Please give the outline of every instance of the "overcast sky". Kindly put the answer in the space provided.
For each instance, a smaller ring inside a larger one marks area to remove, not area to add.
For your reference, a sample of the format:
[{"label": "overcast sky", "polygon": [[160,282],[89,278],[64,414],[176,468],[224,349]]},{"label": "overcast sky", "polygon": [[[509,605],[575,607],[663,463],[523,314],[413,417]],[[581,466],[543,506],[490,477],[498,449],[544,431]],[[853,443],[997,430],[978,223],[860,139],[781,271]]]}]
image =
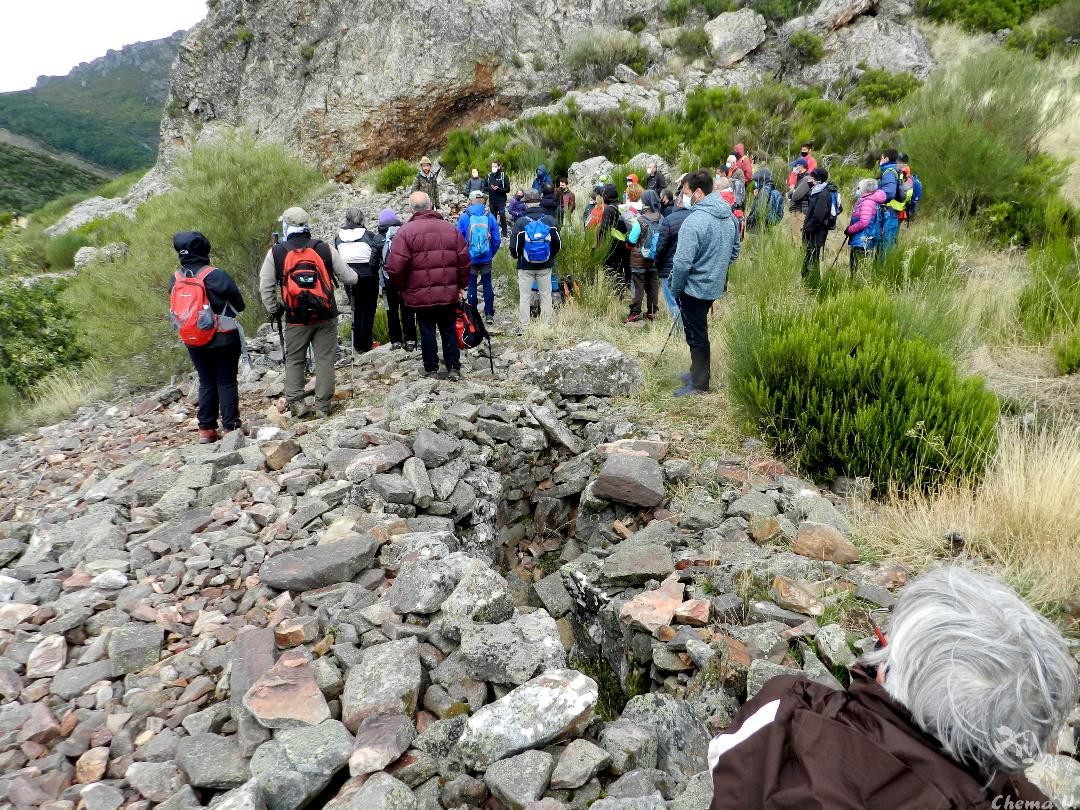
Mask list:
[{"label": "overcast sky", "polygon": [[0,92],[25,89],[34,86],[38,75],[65,75],[76,65],[102,56],[110,49],[118,49],[128,44],[165,37],[177,30],[189,28],[206,15],[206,0],[2,0],[4,41],[0,51]]}]

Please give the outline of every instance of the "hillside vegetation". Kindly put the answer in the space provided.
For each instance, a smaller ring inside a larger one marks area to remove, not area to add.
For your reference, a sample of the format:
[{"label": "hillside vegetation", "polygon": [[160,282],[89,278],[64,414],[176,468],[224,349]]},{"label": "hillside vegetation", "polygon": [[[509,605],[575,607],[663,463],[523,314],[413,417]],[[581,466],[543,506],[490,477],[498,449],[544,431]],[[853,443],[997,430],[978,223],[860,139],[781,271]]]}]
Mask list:
[{"label": "hillside vegetation", "polygon": [[0,143],[0,211],[28,211],[36,209],[53,199],[74,192],[89,191],[102,183],[103,178],[67,163],[39,153]]}]

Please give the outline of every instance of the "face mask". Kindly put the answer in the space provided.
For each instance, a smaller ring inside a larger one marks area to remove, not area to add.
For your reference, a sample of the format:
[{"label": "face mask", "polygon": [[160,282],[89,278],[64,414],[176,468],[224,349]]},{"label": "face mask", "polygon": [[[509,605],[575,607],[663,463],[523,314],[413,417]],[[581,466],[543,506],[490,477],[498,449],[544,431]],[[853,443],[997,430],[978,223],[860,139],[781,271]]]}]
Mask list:
[{"label": "face mask", "polygon": [[491,168],[491,172],[493,173],[497,173],[498,171],[498,166],[496,165],[492,165]]},{"label": "face mask", "polygon": [[692,194],[682,194],[681,197],[681,201],[682,207],[687,208],[691,207],[693,204]]},{"label": "face mask", "polygon": [[800,155],[804,157],[805,157],[809,155],[809,151],[808,150],[804,150],[800,152]]}]

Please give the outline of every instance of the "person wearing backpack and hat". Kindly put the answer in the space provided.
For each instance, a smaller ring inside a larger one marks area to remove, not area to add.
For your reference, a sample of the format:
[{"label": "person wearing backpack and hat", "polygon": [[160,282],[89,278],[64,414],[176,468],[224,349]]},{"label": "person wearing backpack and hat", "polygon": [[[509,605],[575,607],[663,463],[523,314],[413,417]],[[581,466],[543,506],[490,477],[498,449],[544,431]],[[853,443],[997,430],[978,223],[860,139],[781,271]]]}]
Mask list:
[{"label": "person wearing backpack and hat", "polygon": [[629,249],[629,260],[634,290],[634,295],[630,305],[630,313],[626,323],[639,322],[642,318],[641,305],[643,299],[647,299],[647,310],[644,316],[647,320],[653,320],[658,309],[658,282],[656,259],[662,245],[663,234],[662,227],[663,218],[660,212],[660,198],[656,191],[649,189],[642,196],[642,209],[637,218],[637,227],[632,229],[627,241]]},{"label": "person wearing backpack and hat", "polygon": [[323,418],[330,414],[335,387],[335,364],[337,349],[337,319],[339,314],[334,297],[334,279],[343,286],[355,285],[358,280],[356,272],[350,268],[332,246],[311,236],[308,213],[303,208],[291,207],[282,214],[282,234],[284,239],[269,250],[260,269],[259,284],[261,301],[273,320],[284,318],[285,364],[285,397],[294,416],[299,418],[305,415],[304,390],[308,346],[312,348],[316,376],[315,395],[316,416]]},{"label": "person wearing backpack and hat", "polygon": [[550,323],[552,316],[552,287],[551,278],[556,256],[561,248],[561,242],[557,221],[541,209],[539,192],[530,188],[525,194],[526,212],[515,222],[510,243],[510,254],[517,262],[519,298],[519,321],[523,329],[530,323],[530,300],[534,281],[540,294],[542,323]]},{"label": "person wearing backpack and hat", "polygon": [[424,376],[435,376],[439,368],[439,355],[437,334],[441,341],[448,380],[460,380],[460,350],[456,331],[457,303],[465,294],[471,266],[468,245],[455,226],[431,209],[431,202],[424,192],[414,192],[408,200],[413,216],[394,237],[387,263],[387,273],[390,281],[401,293],[407,305],[414,310],[419,324]]},{"label": "person wearing backpack and hat", "polygon": [[[173,246],[179,257],[181,267],[170,280],[170,310],[199,378],[198,406],[197,415],[200,443],[206,444],[218,441],[218,415],[225,433],[241,428],[237,377],[243,342],[234,317],[245,309],[245,301],[236,283],[226,272],[212,266],[209,257],[211,246],[207,238],[198,231],[177,232],[173,238]],[[184,310],[180,297],[190,301],[194,307],[187,310],[196,317],[207,307],[214,317],[204,335],[192,339],[185,327],[194,326],[200,331],[198,323],[185,323]]]},{"label": "person wearing backpack and hat", "polygon": [[438,178],[437,174],[432,172],[432,163],[429,157],[423,156],[420,161],[420,168],[415,178],[410,192],[422,192],[428,195],[433,209],[438,209],[439,205]]},{"label": "person wearing backpack and hat", "polygon": [[468,283],[467,299],[472,306],[477,306],[477,293],[478,279],[483,288],[485,318],[490,323],[494,317],[494,294],[491,275],[493,259],[501,245],[501,236],[495,216],[488,212],[484,204],[484,196],[482,191],[474,191],[470,196],[470,203],[457,222],[457,228],[468,245],[471,265]]},{"label": "person wearing backpack and hat", "polygon": [[388,332],[392,348],[404,348],[408,353],[416,349],[417,335],[414,313],[404,303],[399,291],[389,281],[386,271],[386,264],[394,237],[402,224],[392,208],[385,208],[380,211],[375,245],[380,255],[380,279],[387,309]]},{"label": "person wearing backpack and hat", "polygon": [[346,212],[344,224],[335,238],[334,245],[344,261],[357,274],[358,282],[350,288],[346,288],[352,303],[353,312],[352,323],[352,341],[354,352],[361,353],[369,351],[375,346],[372,336],[379,291],[379,266],[381,262],[381,254],[376,248],[376,239],[374,234],[364,227],[363,211],[356,207],[350,207]]},{"label": "person wearing backpack and hat", "polygon": [[815,288],[820,281],[820,265],[822,251],[826,243],[829,231],[835,226],[835,218],[833,214],[834,194],[837,190],[835,185],[829,182],[829,173],[824,167],[818,167],[810,173],[811,190],[809,194],[809,208],[803,223],[802,235],[805,248],[805,253],[802,268],[802,278]]}]

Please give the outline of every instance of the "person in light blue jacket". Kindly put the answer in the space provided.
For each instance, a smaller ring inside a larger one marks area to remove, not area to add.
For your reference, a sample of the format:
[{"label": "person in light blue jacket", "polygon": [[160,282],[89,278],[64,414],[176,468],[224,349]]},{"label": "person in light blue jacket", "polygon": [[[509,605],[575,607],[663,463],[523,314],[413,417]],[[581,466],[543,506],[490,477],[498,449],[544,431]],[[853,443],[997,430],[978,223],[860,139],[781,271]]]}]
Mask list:
[{"label": "person in light blue jacket", "polygon": [[728,266],[739,256],[740,246],[738,227],[729,204],[713,191],[713,175],[707,169],[700,169],[686,176],[681,192],[688,196],[693,208],[681,226],[669,282],[672,294],[679,303],[687,342],[691,357],[690,373],[683,375],[685,386],[675,392],[676,397],[709,392],[711,358],[708,331],[708,314],[713,303],[722,297],[726,285]]},{"label": "person in light blue jacket", "polygon": [[494,294],[491,275],[493,258],[501,246],[501,233],[496,216],[489,212],[485,204],[483,191],[473,191],[469,198],[469,205],[461,215],[457,223],[457,229],[469,246],[471,267],[467,293],[467,299],[472,306],[477,306],[477,291],[478,283],[482,286],[484,298],[484,316],[489,323],[494,319]]}]

